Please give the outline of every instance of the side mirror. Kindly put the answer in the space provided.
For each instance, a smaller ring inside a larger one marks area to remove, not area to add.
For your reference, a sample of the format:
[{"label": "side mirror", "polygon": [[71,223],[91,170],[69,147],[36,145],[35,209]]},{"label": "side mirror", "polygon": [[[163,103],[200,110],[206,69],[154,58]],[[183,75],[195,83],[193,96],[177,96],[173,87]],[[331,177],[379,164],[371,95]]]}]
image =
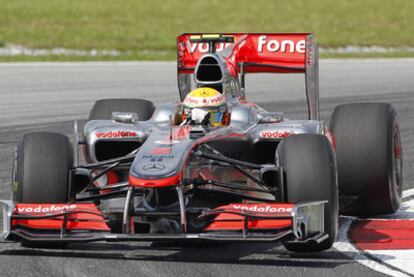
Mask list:
[{"label": "side mirror", "polygon": [[130,124],[133,124],[137,122],[139,118],[137,114],[138,113],[130,112],[113,112],[112,115],[112,120],[115,122]]}]

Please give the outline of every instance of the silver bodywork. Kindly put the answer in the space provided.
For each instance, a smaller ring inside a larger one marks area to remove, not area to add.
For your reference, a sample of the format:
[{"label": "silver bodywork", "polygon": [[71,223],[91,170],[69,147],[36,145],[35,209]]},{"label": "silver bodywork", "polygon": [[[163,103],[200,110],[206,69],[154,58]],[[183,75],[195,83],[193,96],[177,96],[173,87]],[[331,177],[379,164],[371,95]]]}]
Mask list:
[{"label": "silver bodywork", "polygon": [[[326,128],[324,121],[310,120],[292,120],[281,117],[280,121],[275,122],[260,122],[268,115],[274,115],[258,107],[247,104],[233,104],[232,109],[230,126],[223,128],[245,135],[250,140],[255,143],[262,141],[271,141],[278,142],[286,136],[296,134],[325,134]],[[128,124],[116,122],[109,120],[94,120],[87,122],[84,128],[84,135],[86,140],[88,152],[88,157],[91,161],[96,162],[95,145],[101,141],[116,141],[120,142],[129,141],[137,141],[143,144],[152,133],[161,132],[160,136],[167,135],[170,130],[172,124],[171,119],[174,115],[178,103],[171,103],[158,106],[155,111],[151,119],[147,121],[139,121],[138,124]],[[125,132],[135,132],[137,136],[99,137],[98,134],[110,132],[114,133]],[[271,121],[271,119],[266,120]]]},{"label": "silver bodywork", "polygon": [[[157,107],[151,119],[147,121],[140,121],[133,124],[120,123],[107,120],[96,120],[90,121],[85,125],[84,130],[88,160],[98,163],[96,149],[98,143],[108,141],[122,143],[136,141],[140,147],[130,168],[128,175],[136,178],[149,180],[154,179],[164,179],[182,174],[186,178],[195,178],[204,170],[213,175],[217,181],[237,183],[253,188],[257,188],[257,184],[250,182],[246,176],[241,176],[233,167],[226,165],[216,166],[213,162],[200,159],[193,154],[197,147],[205,143],[214,142],[234,144],[239,143],[250,146],[262,143],[274,144],[274,149],[281,140],[287,136],[299,134],[320,134],[324,135],[327,129],[324,122],[313,120],[291,120],[284,118],[282,113],[270,113],[259,107],[250,104],[230,103],[232,109],[230,126],[216,128],[206,131],[199,126],[192,126],[190,132],[196,131],[200,127],[204,133],[201,137],[177,139],[174,134],[181,132],[182,127],[173,125],[171,120],[175,115],[176,108],[179,103],[171,103]],[[242,146],[231,151],[230,155],[237,153],[231,158],[238,158],[244,156],[243,152],[250,152]],[[100,137],[97,135],[109,133],[119,134],[133,132],[134,136],[128,137]],[[254,193],[254,197],[266,200],[277,200],[274,195],[263,193]],[[169,153],[154,153],[154,150],[161,149],[166,146],[170,148]],[[206,185],[207,189],[227,190],[210,185]],[[272,160],[268,166],[274,167],[278,161]],[[260,179],[259,173],[255,171],[254,176]],[[253,153],[252,155],[261,155],[263,153]],[[228,156],[226,151],[222,153]]]}]

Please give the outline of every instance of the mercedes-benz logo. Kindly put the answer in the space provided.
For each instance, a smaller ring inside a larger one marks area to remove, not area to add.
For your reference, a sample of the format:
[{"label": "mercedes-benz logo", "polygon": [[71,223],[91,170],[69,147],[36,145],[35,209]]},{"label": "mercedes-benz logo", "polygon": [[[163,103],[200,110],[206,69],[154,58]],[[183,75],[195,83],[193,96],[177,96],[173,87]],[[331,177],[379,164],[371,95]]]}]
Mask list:
[{"label": "mercedes-benz logo", "polygon": [[165,167],[164,165],[160,164],[147,164],[142,167],[144,170],[154,172],[163,170]]}]

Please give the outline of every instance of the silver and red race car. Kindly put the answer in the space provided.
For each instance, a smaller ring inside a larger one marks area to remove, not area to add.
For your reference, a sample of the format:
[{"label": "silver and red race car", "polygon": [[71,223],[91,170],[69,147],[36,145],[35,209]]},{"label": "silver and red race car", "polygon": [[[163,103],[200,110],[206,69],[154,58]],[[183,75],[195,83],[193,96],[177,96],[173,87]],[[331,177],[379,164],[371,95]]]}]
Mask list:
[{"label": "silver and red race car", "polygon": [[[321,251],[330,248],[336,238],[339,213],[362,216],[396,212],[400,204],[402,184],[402,150],[397,115],[392,106],[385,103],[353,103],[336,107],[328,123],[319,119],[318,49],[313,34],[183,34],[177,38],[177,67],[180,102],[155,106],[151,101],[137,99],[106,99],[95,102],[82,133],[75,124],[75,141],[62,134],[45,132],[25,134],[17,147],[13,170],[12,201],[0,201],[1,241],[22,241],[25,245],[64,244],[72,242],[107,241],[212,240],[237,241],[281,241],[288,250],[300,252]],[[250,73],[301,73],[305,74],[308,118],[303,120],[289,120],[280,112],[269,112],[245,99],[245,75]]]}]

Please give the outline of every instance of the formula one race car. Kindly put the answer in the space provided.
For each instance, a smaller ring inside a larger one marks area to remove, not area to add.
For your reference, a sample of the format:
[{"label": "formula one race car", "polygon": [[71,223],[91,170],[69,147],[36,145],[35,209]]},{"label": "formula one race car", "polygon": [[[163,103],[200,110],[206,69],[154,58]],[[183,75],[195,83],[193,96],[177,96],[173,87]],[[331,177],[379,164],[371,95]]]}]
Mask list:
[{"label": "formula one race car", "polygon": [[[156,106],[150,101],[138,99],[103,99],[94,104],[82,134],[78,133],[76,123],[74,143],[62,134],[44,132],[26,134],[18,145],[13,170],[12,201],[1,201],[1,240],[21,241],[27,244],[63,244],[71,242],[106,241],[214,240],[235,241],[281,241],[288,250],[300,252],[321,251],[330,248],[336,238],[339,212],[359,216],[392,213],[400,206],[402,182],[402,155],[399,128],[396,112],[391,105],[383,103],[362,103],[341,105],[335,109],[328,124],[319,119],[318,51],[312,34],[239,34],[185,34],[178,37],[178,82],[181,102]],[[269,112],[245,99],[245,73],[304,73],[309,118],[305,120],[289,120],[280,112]]]}]

